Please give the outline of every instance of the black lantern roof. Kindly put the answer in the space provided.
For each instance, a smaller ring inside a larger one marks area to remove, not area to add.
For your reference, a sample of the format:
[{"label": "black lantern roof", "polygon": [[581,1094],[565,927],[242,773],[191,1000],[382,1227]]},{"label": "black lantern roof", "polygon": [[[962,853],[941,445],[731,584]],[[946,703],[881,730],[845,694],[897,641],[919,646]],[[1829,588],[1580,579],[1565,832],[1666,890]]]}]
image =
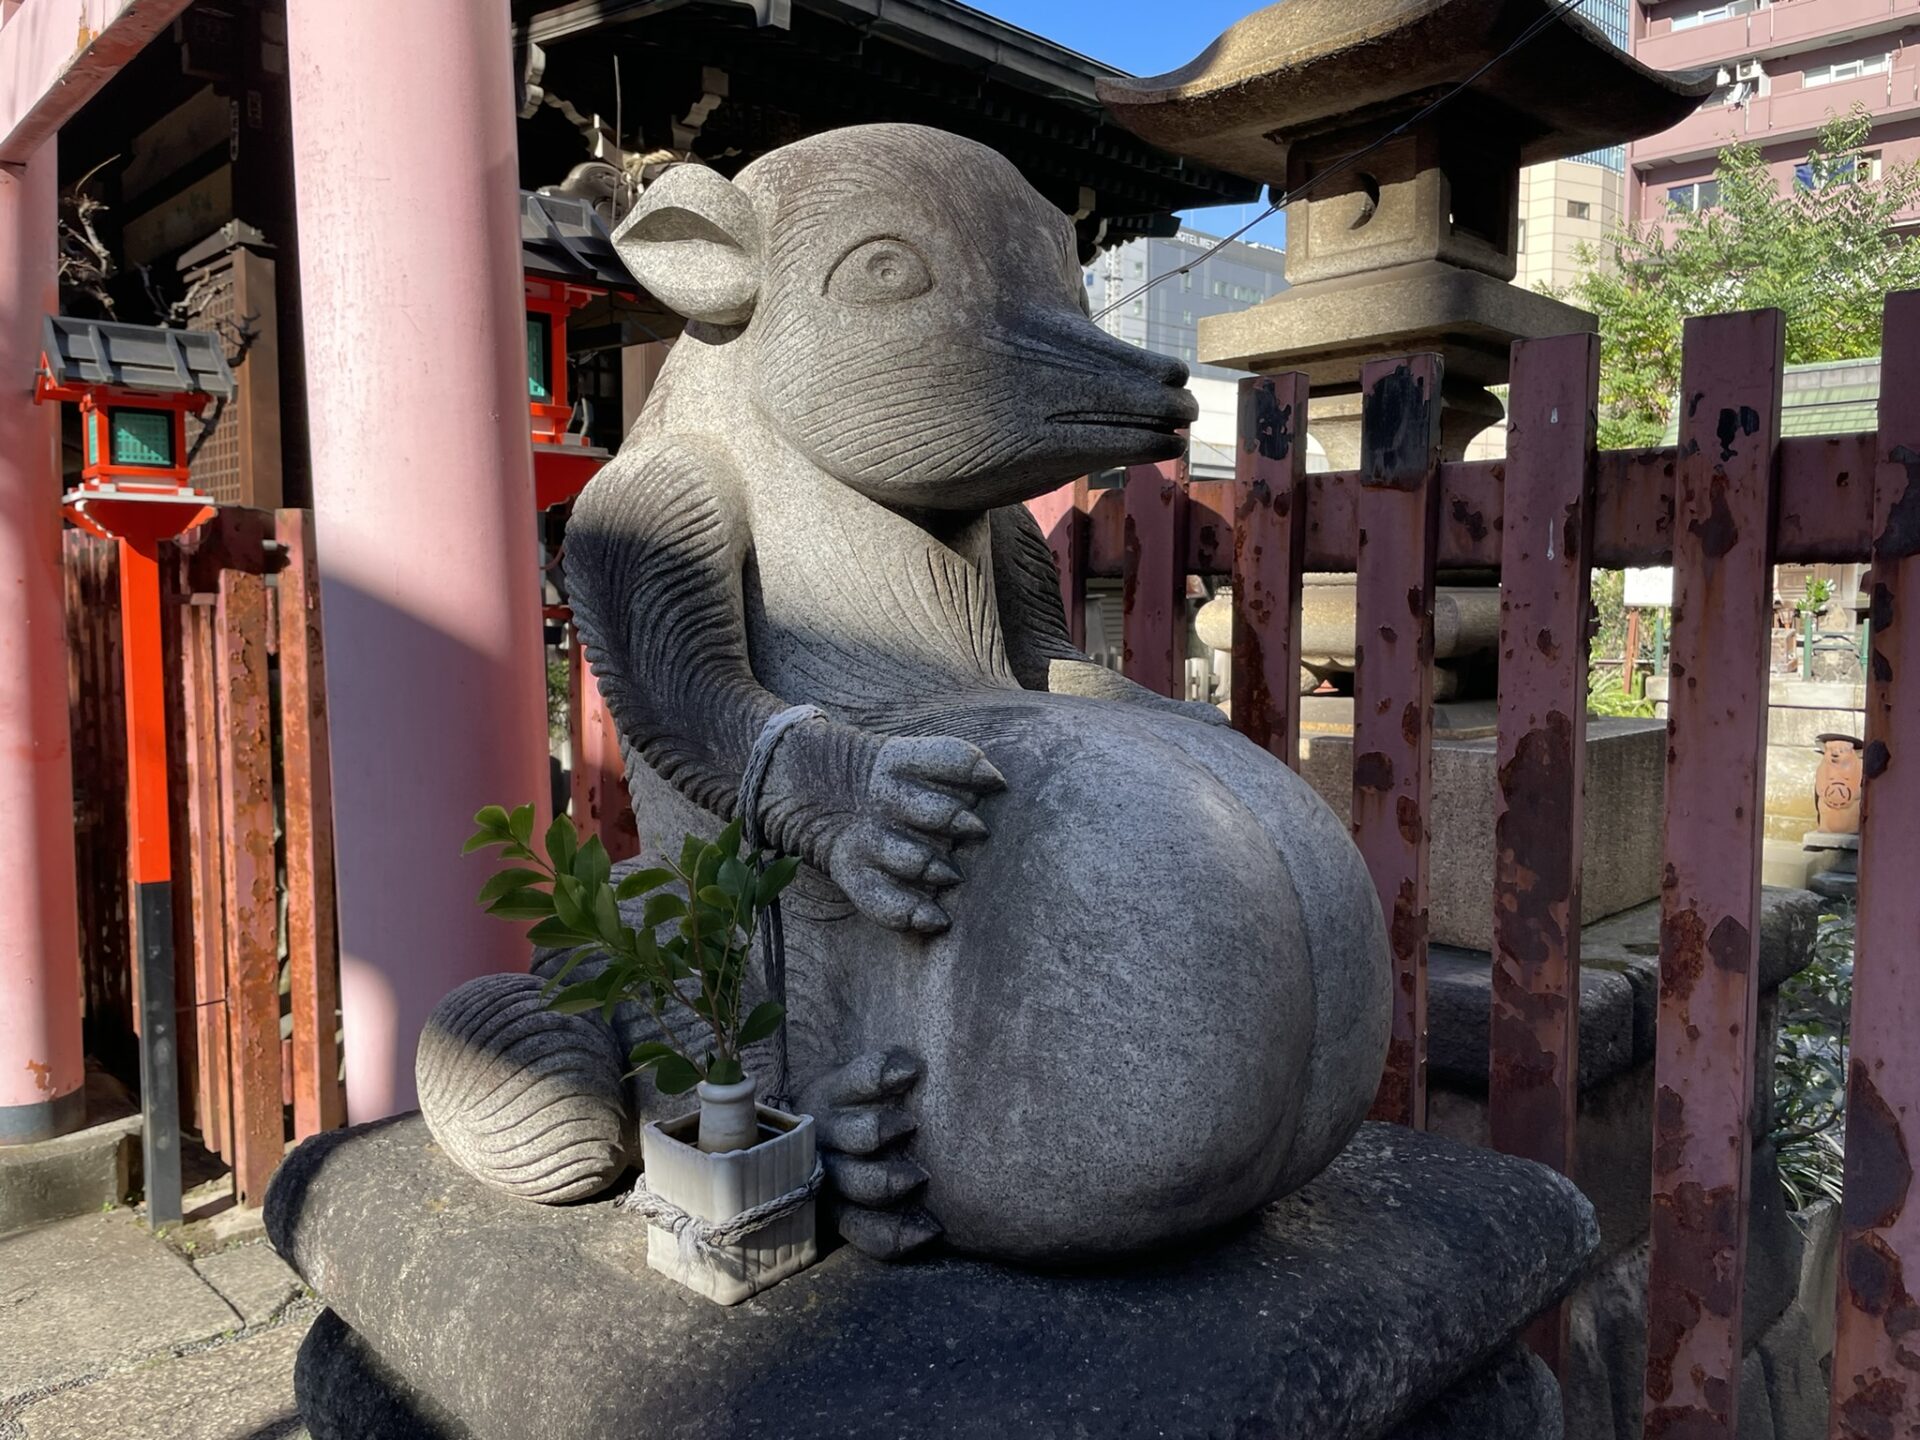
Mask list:
[{"label": "black lantern roof", "polygon": [[524,269],[529,276],[566,282],[607,291],[635,291],[637,284],[615,251],[607,225],[587,200],[522,191],[519,199]]},{"label": "black lantern roof", "polygon": [[49,315],[44,322],[43,345],[48,379],[61,386],[98,385],[154,394],[205,394],[223,399],[232,399],[237,389],[218,336],[210,333]]}]

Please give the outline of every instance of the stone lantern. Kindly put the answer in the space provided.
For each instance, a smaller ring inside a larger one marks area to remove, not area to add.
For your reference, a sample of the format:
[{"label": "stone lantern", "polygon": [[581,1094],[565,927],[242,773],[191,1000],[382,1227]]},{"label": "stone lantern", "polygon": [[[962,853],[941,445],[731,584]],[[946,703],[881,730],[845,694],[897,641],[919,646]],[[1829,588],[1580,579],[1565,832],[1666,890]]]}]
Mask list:
[{"label": "stone lantern", "polygon": [[[1359,466],[1360,368],[1370,359],[1431,350],[1444,357],[1443,455],[1459,460],[1475,435],[1500,419],[1503,408],[1487,388],[1506,382],[1511,341],[1594,329],[1590,314],[1515,286],[1519,169],[1660,132],[1691,114],[1714,85],[1714,71],[1662,74],[1635,62],[1576,14],[1554,17],[1563,0],[1280,0],[1233,26],[1188,65],[1159,77],[1100,81],[1099,96],[1119,122],[1156,145],[1287,192],[1314,187],[1288,207],[1287,291],[1255,308],[1201,321],[1198,353],[1205,362],[1256,372],[1301,371],[1313,387],[1312,429],[1337,469]],[[1547,26],[1432,115],[1378,142],[1498,56],[1544,17]],[[1363,158],[1342,167],[1343,159],[1377,143]]]}]

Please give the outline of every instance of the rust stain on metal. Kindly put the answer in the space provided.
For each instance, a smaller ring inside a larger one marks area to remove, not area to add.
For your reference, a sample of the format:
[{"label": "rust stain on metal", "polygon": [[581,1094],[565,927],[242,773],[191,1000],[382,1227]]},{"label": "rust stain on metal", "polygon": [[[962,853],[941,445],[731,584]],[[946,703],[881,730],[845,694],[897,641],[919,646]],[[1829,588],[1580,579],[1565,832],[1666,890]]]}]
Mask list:
[{"label": "rust stain on metal", "polygon": [[[1751,959],[1750,933],[1746,927],[1730,915],[1722,917],[1705,943],[1707,954],[1718,969],[1729,974],[1745,975],[1748,971]],[[1745,807],[1737,807],[1736,818],[1743,816]]]},{"label": "rust stain on metal", "polygon": [[1700,539],[1702,549],[1709,558],[1718,559],[1729,553],[1738,542],[1739,532],[1727,503],[1726,484],[1723,476],[1716,475],[1710,485],[1710,514],[1703,520],[1689,521],[1688,530]]},{"label": "rust stain on metal", "polygon": [[1684,1098],[1669,1086],[1660,1086],[1656,1092],[1655,1115],[1655,1166],[1657,1170],[1670,1171],[1680,1164],[1689,1135],[1686,1124]]},{"label": "rust stain on metal", "polygon": [[1863,752],[1863,777],[1868,780],[1875,780],[1885,773],[1890,763],[1890,752],[1886,742],[1876,738],[1868,741]]},{"label": "rust stain on metal", "polygon": [[43,1062],[38,1062],[30,1059],[25,1062],[26,1069],[32,1074],[34,1087],[42,1093],[51,1094],[55,1086],[52,1064]]},{"label": "rust stain on metal", "polygon": [[1880,559],[1899,559],[1920,554],[1920,451],[1905,444],[1891,448],[1890,459],[1905,471],[1905,486],[1900,496],[1885,507],[1886,514],[1875,539],[1875,552]]},{"label": "rust stain on metal", "polygon": [[1487,523],[1481,510],[1469,508],[1465,500],[1457,498],[1451,502],[1450,512],[1455,523],[1461,526],[1473,542],[1477,543],[1485,539],[1489,532]]},{"label": "rust stain on metal", "polygon": [[[1410,879],[1402,882],[1394,903],[1389,930],[1390,945],[1397,958],[1407,961],[1415,960],[1422,952],[1427,940],[1429,921],[1427,910],[1415,891],[1414,882]],[[1400,975],[1400,984],[1404,990],[1415,982],[1412,970],[1403,970]]]},{"label": "rust stain on metal", "polygon": [[1403,709],[1401,720],[1401,730],[1402,738],[1409,747],[1417,746],[1422,742],[1424,712],[1418,701],[1409,701]]},{"label": "rust stain on metal", "polygon": [[1914,1171],[1898,1115],[1882,1096],[1865,1064],[1856,1057],[1850,1063],[1843,1213],[1849,1228],[1882,1229],[1893,1226],[1900,1218],[1912,1189]]},{"label": "rust stain on metal", "polygon": [[1690,997],[1705,968],[1706,948],[1705,927],[1696,909],[1689,908],[1677,912],[1668,919],[1662,947],[1660,992],[1663,1003],[1672,1000],[1683,1002]]},{"label": "rust stain on metal", "polygon": [[1397,826],[1402,839],[1410,845],[1420,843],[1424,837],[1419,807],[1411,797],[1403,795],[1396,799],[1396,814]]},{"label": "rust stain on metal", "polygon": [[1392,758],[1380,751],[1370,751],[1355,758],[1353,770],[1353,782],[1358,788],[1386,792],[1394,786],[1394,766]]}]

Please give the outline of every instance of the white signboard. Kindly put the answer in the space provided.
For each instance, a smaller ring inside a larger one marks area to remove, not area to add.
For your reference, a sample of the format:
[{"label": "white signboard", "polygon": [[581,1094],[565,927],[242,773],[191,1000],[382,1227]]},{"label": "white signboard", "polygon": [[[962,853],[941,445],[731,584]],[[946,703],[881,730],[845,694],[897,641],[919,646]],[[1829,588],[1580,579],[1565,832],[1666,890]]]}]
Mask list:
[{"label": "white signboard", "polygon": [[1624,571],[1624,605],[1629,608],[1670,608],[1673,603],[1673,571],[1671,567],[1629,568]]}]

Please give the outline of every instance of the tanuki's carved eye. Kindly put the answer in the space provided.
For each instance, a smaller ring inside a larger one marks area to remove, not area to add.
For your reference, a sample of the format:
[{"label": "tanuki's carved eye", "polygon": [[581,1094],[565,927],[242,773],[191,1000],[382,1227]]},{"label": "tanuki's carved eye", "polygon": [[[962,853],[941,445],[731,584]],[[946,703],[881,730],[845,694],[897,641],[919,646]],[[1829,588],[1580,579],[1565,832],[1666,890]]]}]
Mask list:
[{"label": "tanuki's carved eye", "polygon": [[849,304],[877,304],[913,299],[932,288],[933,278],[925,260],[913,246],[903,240],[885,237],[864,242],[842,257],[828,277],[826,293],[833,298]]}]

